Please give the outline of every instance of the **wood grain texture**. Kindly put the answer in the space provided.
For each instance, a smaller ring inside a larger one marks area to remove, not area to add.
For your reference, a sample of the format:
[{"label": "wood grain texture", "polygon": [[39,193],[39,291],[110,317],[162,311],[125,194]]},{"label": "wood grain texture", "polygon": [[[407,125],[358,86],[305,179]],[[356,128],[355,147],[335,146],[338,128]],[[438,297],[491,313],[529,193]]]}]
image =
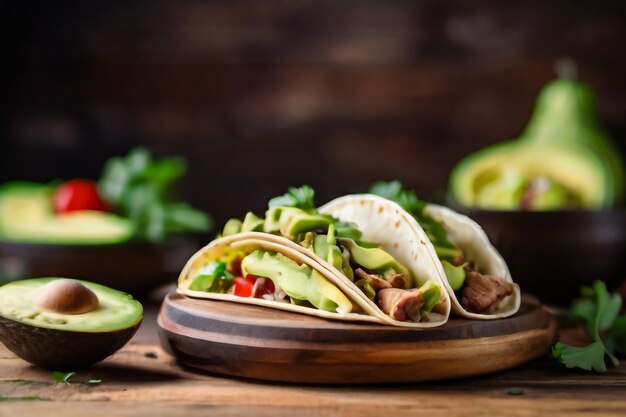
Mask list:
[{"label": "wood grain texture", "polygon": [[218,373],[265,380],[313,383],[370,383],[418,381],[456,378],[492,372],[513,367],[544,354],[555,339],[555,323],[536,300],[527,298],[518,314],[511,318],[494,321],[477,321],[454,319],[444,326],[432,329],[408,330],[388,326],[332,321],[259,307],[216,301],[191,299],[177,295],[169,295],[165,300],[159,317],[160,337],[165,347],[185,364]]},{"label": "wood grain texture", "polygon": [[[440,382],[359,386],[353,384],[338,386],[301,385],[281,383],[263,383],[196,372],[179,364],[159,348],[156,331],[156,307],[147,306],[144,323],[132,343],[100,364],[78,374],[78,379],[83,381],[92,376],[102,379],[102,383],[94,386],[54,383],[49,372],[36,368],[17,358],[0,344],[0,395],[11,397],[35,396],[37,401],[0,401],[0,417],[10,417],[135,416],[142,415],[176,417],[215,416],[247,417],[252,416],[351,416],[366,417],[379,415],[446,417],[457,415],[483,417],[487,415],[508,416],[622,416],[626,405],[626,363],[601,375],[565,369],[552,360],[544,357],[517,368],[492,375]],[[569,331],[561,334],[570,341]]]}]

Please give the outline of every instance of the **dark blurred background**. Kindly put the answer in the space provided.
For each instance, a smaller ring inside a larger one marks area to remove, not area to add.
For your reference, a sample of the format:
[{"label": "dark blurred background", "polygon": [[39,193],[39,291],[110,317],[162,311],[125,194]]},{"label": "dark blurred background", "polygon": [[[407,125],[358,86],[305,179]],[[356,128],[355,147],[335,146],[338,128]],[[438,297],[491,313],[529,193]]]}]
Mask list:
[{"label": "dark blurred background", "polygon": [[188,176],[179,190],[192,203],[211,212],[218,222],[251,209],[262,211],[267,200],[291,185],[309,183],[317,189],[319,203],[339,194],[363,190],[375,179],[399,178],[426,197],[442,197],[450,168],[465,154],[494,142],[516,136],[526,121],[539,88],[554,76],[554,61],[568,55],[578,63],[580,77],[592,85],[598,95],[602,120],[623,149],[626,139],[626,2],[540,1],[286,1],[262,1],[18,1],[1,3],[0,181],[23,179],[43,181],[76,177],[97,178],[105,160],[142,144],[158,155],[182,154],[189,162]]}]

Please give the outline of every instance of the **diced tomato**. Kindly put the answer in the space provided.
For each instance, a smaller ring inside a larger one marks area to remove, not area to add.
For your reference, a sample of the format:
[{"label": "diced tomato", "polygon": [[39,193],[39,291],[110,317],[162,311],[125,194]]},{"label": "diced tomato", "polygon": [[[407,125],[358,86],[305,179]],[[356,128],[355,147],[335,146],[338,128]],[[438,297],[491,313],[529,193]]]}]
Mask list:
[{"label": "diced tomato", "polygon": [[54,195],[53,202],[56,213],[62,213],[81,210],[89,210],[106,211],[107,207],[100,197],[96,186],[93,181],[81,179],[75,179],[63,183],[58,187]]},{"label": "diced tomato", "polygon": [[249,274],[246,278],[239,276],[235,277],[233,282],[234,288],[234,294],[238,296],[245,297],[250,297],[252,294],[252,290],[255,283],[258,278]]}]

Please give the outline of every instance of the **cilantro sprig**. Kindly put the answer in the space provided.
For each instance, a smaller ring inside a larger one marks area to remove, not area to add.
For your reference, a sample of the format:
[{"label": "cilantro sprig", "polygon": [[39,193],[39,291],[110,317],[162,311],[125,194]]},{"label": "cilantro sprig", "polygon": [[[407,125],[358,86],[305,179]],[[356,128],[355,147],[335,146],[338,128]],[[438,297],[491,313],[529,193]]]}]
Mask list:
[{"label": "cilantro sprig", "polygon": [[185,174],[186,166],[184,159],[173,157],[154,159],[146,149],[136,147],[126,157],[117,157],[109,159],[104,168],[99,184],[100,191],[105,200],[119,213],[130,218],[136,224],[139,238],[152,242],[161,242],[174,233],[190,232],[204,232],[212,229],[212,220],[209,215],[175,198],[173,191],[174,185]]},{"label": "cilantro sprig", "polygon": [[278,207],[293,207],[308,211],[315,210],[314,196],[315,194],[314,189],[307,185],[304,185],[300,187],[290,187],[285,194],[270,199],[268,204],[269,208]]},{"label": "cilantro sprig", "polygon": [[582,287],[581,292],[581,299],[575,301],[570,310],[570,316],[584,323],[586,332],[592,342],[586,346],[578,347],[558,342],[551,348],[551,355],[569,368],[576,368],[603,373],[606,369],[605,356],[609,359],[613,366],[619,366],[619,361],[614,354],[626,354],[626,315],[618,316],[623,301],[619,294],[609,294],[603,281],[596,281],[592,287]]}]

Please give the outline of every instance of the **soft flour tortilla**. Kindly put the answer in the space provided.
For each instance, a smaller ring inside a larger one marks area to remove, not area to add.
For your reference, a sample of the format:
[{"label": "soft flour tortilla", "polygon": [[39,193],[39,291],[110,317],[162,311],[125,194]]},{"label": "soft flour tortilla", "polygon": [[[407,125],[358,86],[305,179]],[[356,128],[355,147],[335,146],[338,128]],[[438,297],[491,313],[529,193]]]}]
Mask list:
[{"label": "soft flour tortilla", "polygon": [[[386,210],[391,214],[384,217],[393,219],[392,225],[393,229],[387,229],[384,222],[364,223],[369,214],[362,210],[367,204],[360,205],[361,199],[356,200],[350,195],[351,204],[359,204],[360,209],[355,209],[351,216],[360,220],[355,222],[364,233],[363,239],[380,242],[381,246],[411,271],[418,287],[431,278],[441,289],[441,304],[438,308],[439,314],[430,314],[438,320],[420,322],[398,321],[383,312],[374,302],[367,298],[357,286],[339,271],[307,249],[283,237],[259,232],[240,233],[215,240],[195,254],[188,262],[181,273],[178,284],[178,292],[191,297],[231,301],[259,305],[332,319],[351,321],[365,321],[411,328],[422,328],[439,326],[445,323],[449,317],[451,306],[448,294],[442,284],[436,265],[421,265],[429,262],[429,253],[421,246],[404,254],[401,248],[409,248],[412,243],[420,240],[430,244],[425,236],[419,236],[418,232],[423,233],[412,217],[406,215],[395,203],[373,196],[377,205],[371,208],[380,214]],[[260,249],[280,253],[301,264],[305,264],[318,271],[349,298],[357,312],[342,314],[276,301],[231,295],[189,290],[190,285],[198,269],[207,263],[220,258],[229,251],[238,249],[249,251]],[[393,235],[396,239],[390,240]]]},{"label": "soft flour tortilla", "polygon": [[454,292],[446,279],[442,264],[437,260],[438,267],[444,279],[444,284],[452,301],[452,306],[455,313],[464,317],[483,320],[503,318],[515,314],[519,309],[521,301],[521,294],[519,286],[513,282],[510,272],[504,260],[489,240],[485,232],[475,221],[448,208],[430,203],[425,209],[425,213],[441,223],[442,223],[448,235],[449,240],[463,251],[467,260],[475,263],[481,273],[494,275],[514,284],[514,290],[513,294],[501,300],[492,313],[487,314],[469,312],[462,307]]}]

